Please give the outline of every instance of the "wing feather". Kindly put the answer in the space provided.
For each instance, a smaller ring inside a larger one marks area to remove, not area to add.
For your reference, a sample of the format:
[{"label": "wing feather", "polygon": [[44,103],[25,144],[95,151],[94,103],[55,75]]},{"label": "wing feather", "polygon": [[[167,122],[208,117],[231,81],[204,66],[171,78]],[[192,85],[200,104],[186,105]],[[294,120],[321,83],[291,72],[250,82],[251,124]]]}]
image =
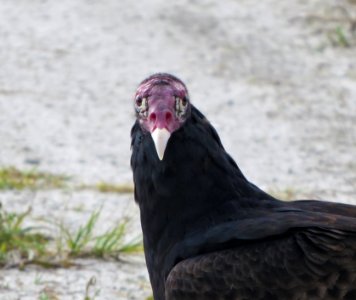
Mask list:
[{"label": "wing feather", "polygon": [[197,256],[182,261],[173,268],[166,281],[166,300],[185,299],[233,299],[237,300],[252,299],[288,299],[292,300],[323,299],[352,299],[356,292],[356,234],[337,230],[329,230],[321,228],[312,228],[298,231],[292,234],[277,239],[251,243],[226,250],[218,251]]}]

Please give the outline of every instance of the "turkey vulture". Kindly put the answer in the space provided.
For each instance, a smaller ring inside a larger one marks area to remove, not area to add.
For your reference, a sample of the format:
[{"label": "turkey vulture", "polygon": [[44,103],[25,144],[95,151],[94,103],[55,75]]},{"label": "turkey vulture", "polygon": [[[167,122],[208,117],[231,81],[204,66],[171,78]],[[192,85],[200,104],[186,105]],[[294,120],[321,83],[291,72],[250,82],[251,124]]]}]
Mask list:
[{"label": "turkey vulture", "polygon": [[135,200],[139,205],[146,261],[155,300],[198,299],[256,299],[291,300],[314,299],[356,299],[356,206],[311,200],[283,202],[266,193],[247,180],[235,162],[225,150],[216,131],[200,111],[191,104],[186,86],[181,80],[169,74],[159,73],[148,77],[139,85],[134,98],[136,121],[131,131],[132,145],[131,164],[135,186]]}]

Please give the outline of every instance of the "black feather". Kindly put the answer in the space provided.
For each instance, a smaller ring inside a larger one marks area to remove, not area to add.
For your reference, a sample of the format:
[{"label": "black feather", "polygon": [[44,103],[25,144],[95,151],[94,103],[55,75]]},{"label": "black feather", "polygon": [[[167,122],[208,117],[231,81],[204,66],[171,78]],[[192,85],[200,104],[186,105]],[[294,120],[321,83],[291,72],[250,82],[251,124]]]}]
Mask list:
[{"label": "black feather", "polygon": [[225,151],[217,133],[201,112],[192,106],[190,116],[182,127],[173,133],[168,143],[163,162],[158,159],[151,136],[136,122],[131,131],[132,143],[131,163],[135,186],[135,199],[140,208],[146,260],[155,300],[172,299],[355,299],[356,291],[356,206],[309,200],[290,202],[279,201],[258,188],[246,179],[234,161]]}]

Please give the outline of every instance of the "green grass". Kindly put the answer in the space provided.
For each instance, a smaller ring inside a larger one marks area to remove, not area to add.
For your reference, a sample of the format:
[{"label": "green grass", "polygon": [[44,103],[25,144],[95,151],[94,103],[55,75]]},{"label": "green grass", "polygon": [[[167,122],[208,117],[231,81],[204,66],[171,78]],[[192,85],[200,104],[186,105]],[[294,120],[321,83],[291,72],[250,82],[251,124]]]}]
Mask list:
[{"label": "green grass", "polygon": [[[126,235],[128,230],[127,226],[130,221],[126,218],[119,220],[117,224],[102,234],[97,236],[94,235],[94,229],[98,227],[97,222],[102,210],[94,211],[85,223],[73,232],[59,222],[51,220],[42,220],[48,230],[49,223],[58,232],[60,232],[60,236],[52,239],[50,244],[49,238],[40,233],[38,228],[25,226],[24,221],[30,216],[30,210],[18,214],[7,212],[3,210],[0,202],[0,267],[9,262],[11,255],[15,254],[17,258],[15,265],[37,264],[47,268],[56,267],[67,267],[72,265],[70,259],[78,257],[88,256],[100,258],[109,257],[117,257],[122,253],[130,253],[142,251],[142,245],[141,238],[137,238],[127,241]],[[0,168],[0,190],[17,190],[32,189],[36,190],[49,189],[57,189],[68,188],[70,177],[41,172],[35,170],[27,171],[19,170],[13,167]],[[88,189],[95,190],[105,193],[133,193],[133,186],[129,184],[113,184],[101,182],[97,184],[84,186],[72,186],[73,190]]]},{"label": "green grass", "polygon": [[328,33],[328,37],[330,41],[334,46],[339,47],[347,48],[351,46],[349,39],[344,29],[340,25],[333,30]]},{"label": "green grass", "polygon": [[9,190],[13,189],[17,190],[30,189],[41,189],[60,188],[64,188],[69,178],[65,176],[59,175],[55,175],[43,172],[39,172],[35,170],[25,171],[21,171],[13,167],[8,167],[0,169],[0,190]]},{"label": "green grass", "polygon": [[143,250],[141,238],[136,237],[129,241],[125,241],[125,233],[127,230],[128,220],[123,220],[118,224],[101,235],[96,237],[92,250],[93,254],[97,257],[107,257],[105,256],[116,257],[122,253],[131,253],[144,251]]},{"label": "green grass", "polygon": [[67,228],[60,224],[63,242],[66,246],[69,257],[97,257],[95,258],[117,257],[121,254],[126,253],[142,252],[142,243],[141,238],[137,237],[129,241],[126,241],[127,226],[129,222],[128,218],[123,218],[117,225],[109,229],[104,233],[100,235],[94,235],[94,230],[97,226],[97,222],[101,212],[101,210],[97,210],[92,213],[84,225],[81,225],[77,231],[72,232]]},{"label": "green grass", "polygon": [[[89,281],[87,282],[85,292],[84,300],[93,300],[97,298],[95,297],[98,297],[100,293],[100,289],[99,291],[98,289],[92,292],[96,284],[96,277],[91,277]],[[89,295],[94,294],[91,296]]]},{"label": "green grass", "polygon": [[[142,240],[140,236],[132,239],[127,238],[130,220],[126,218],[119,219],[117,224],[108,229],[104,233],[96,234],[101,213],[101,209],[94,211],[78,229],[72,230],[58,220],[51,220],[44,218],[38,221],[41,227],[27,226],[31,217],[31,208],[22,213],[5,212],[0,202],[0,267],[24,269],[28,265],[33,264],[45,268],[65,268],[76,265],[75,259],[88,257],[102,259],[113,258],[119,260],[122,254],[131,254],[143,251]],[[0,190],[23,190],[28,189],[33,190],[66,189],[80,190],[84,189],[97,191],[103,193],[133,193],[133,184],[115,184],[104,182],[85,186],[71,184],[70,177],[42,172],[36,170],[26,171],[20,170],[13,167],[0,168]],[[86,285],[84,300],[96,300],[101,290],[95,287],[95,278],[91,278]],[[59,299],[54,291],[44,289],[38,295],[38,300],[55,300]],[[42,280],[39,276],[34,279],[36,285],[42,284]],[[44,230],[52,236],[43,235]],[[82,207],[77,207],[77,210],[82,210]]]},{"label": "green grass", "polygon": [[80,184],[77,186],[70,184],[70,177],[62,175],[48,173],[35,170],[20,170],[14,167],[5,167],[0,169],[0,190],[20,190],[29,189],[33,190],[54,189],[61,189],[70,187],[75,190],[95,190],[104,193],[116,193],[120,194],[125,193],[133,193],[134,189],[133,185],[128,183],[126,184],[120,184],[104,182],[100,182],[88,185]]},{"label": "green grass", "polygon": [[99,192],[108,193],[132,193],[134,192],[134,188],[132,185],[128,184],[113,184],[102,182],[99,183],[95,185],[95,187]]},{"label": "green grass", "polygon": [[39,300],[58,300],[60,299],[57,294],[55,290],[47,286],[40,292],[38,299]]},{"label": "green grass", "polygon": [[76,232],[72,233],[69,229],[65,227],[61,224],[60,227],[64,237],[67,247],[70,256],[78,256],[83,252],[85,248],[93,238],[93,230],[97,222],[98,218],[100,214],[100,210],[92,213],[85,225],[80,226]]},{"label": "green grass", "polygon": [[41,292],[39,296],[38,300],[50,300],[50,299],[49,295],[45,292]]},{"label": "green grass", "polygon": [[98,182],[100,183],[92,184],[84,184],[79,186],[78,189],[83,190],[94,190],[98,191],[102,193],[116,193],[120,194],[127,193],[132,193],[134,192],[134,188],[132,184],[119,184],[104,182]]},{"label": "green grass", "polygon": [[49,240],[49,238],[40,233],[36,233],[34,227],[26,227],[23,225],[24,221],[30,214],[30,209],[21,214],[17,214],[5,212],[0,203],[0,266],[5,264],[11,254],[16,254],[19,259],[28,259],[32,256],[37,257],[41,257],[44,253]]},{"label": "green grass", "polygon": [[[48,230],[48,225],[54,226],[54,232],[60,232],[59,236],[50,238],[38,232],[38,228],[24,226],[24,222],[30,215],[30,210],[20,214],[10,213],[0,209],[0,266],[11,266],[23,268],[25,265],[34,264],[47,268],[69,267],[73,265],[72,259],[88,257],[99,258],[114,258],[118,259],[121,254],[130,254],[143,251],[141,238],[137,237],[128,241],[127,236],[129,219],[125,218],[119,221],[116,225],[99,235],[95,235],[96,228],[98,227],[98,220],[100,216],[101,210],[94,211],[86,221],[76,230],[72,231],[59,222],[51,220],[43,220]],[[16,253],[16,259],[13,263],[11,256]]]},{"label": "green grass", "polygon": [[342,47],[350,47],[350,44],[346,35],[342,27],[338,26],[335,30],[335,33],[338,45],[340,45]]}]

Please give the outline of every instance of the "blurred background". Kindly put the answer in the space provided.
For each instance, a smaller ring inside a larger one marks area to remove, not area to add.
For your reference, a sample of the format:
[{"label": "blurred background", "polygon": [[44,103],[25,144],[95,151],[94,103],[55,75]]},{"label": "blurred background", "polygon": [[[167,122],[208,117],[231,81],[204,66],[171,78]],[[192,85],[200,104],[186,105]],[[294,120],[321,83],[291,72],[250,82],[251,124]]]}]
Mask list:
[{"label": "blurred background", "polygon": [[[20,213],[31,207],[28,224],[37,224],[46,217],[61,221],[75,232],[97,209],[102,209],[97,228],[99,232],[128,214],[133,224],[127,234],[134,235],[140,231],[138,214],[132,195],[132,176],[129,164],[130,154],[130,129],[134,121],[133,94],[140,81],[154,72],[171,72],[187,84],[193,104],[201,110],[218,130],[224,145],[250,181],[284,199],[299,198],[323,199],[356,204],[356,2],[352,0],[300,0],[282,1],[270,0],[182,1],[172,4],[162,0],[140,1],[116,0],[0,0],[0,200],[4,210]],[[21,254],[10,269],[0,274],[0,299],[41,299],[43,295],[57,299],[83,299],[89,285],[89,296],[96,299],[142,299],[151,295],[144,263],[140,260],[126,264],[94,258],[82,262],[80,273],[75,267],[44,270],[37,264],[25,268],[25,272],[18,271],[19,264],[24,258]],[[89,284],[92,277],[96,278],[96,284]],[[3,264],[9,266],[7,258]]]}]

